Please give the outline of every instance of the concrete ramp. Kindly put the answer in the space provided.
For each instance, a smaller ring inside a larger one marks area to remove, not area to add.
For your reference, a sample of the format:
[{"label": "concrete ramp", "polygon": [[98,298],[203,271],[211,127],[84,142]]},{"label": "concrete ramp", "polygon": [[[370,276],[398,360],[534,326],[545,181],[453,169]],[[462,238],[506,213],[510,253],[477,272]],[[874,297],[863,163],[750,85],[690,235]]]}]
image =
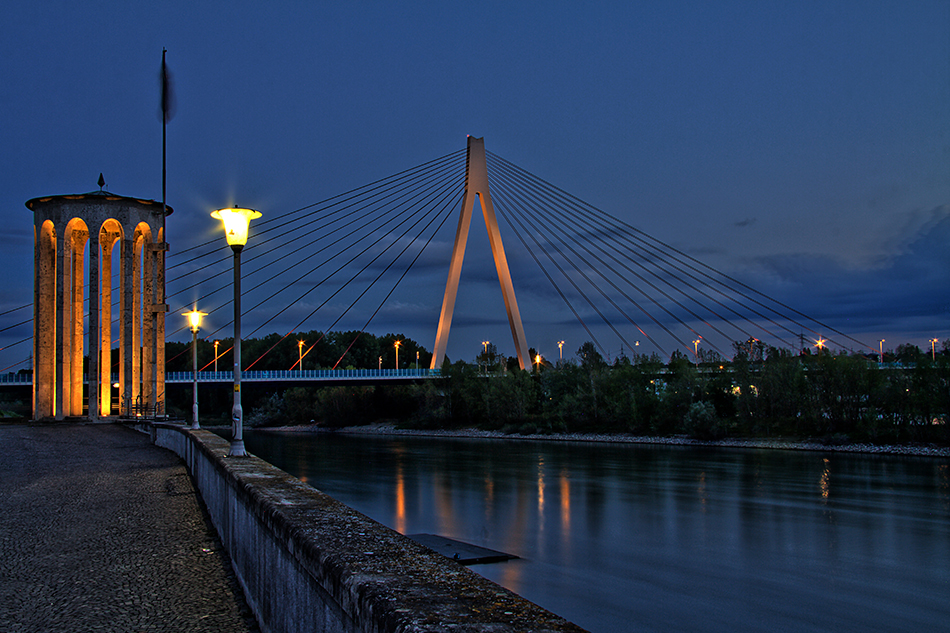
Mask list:
[{"label": "concrete ramp", "polygon": [[502,562],[520,558],[517,556],[470,544],[446,537],[430,534],[414,534],[407,537],[436,552],[466,565]]}]

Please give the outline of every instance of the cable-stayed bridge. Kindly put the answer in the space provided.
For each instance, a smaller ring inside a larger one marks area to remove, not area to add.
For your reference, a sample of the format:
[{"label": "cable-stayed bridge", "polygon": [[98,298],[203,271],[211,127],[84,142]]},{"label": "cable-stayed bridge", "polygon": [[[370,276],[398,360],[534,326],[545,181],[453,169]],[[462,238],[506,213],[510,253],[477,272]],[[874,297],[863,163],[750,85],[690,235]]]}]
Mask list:
[{"label": "cable-stayed bridge", "polygon": [[[272,351],[288,344],[296,347],[294,332],[350,330],[354,337],[336,358],[324,358],[318,365],[333,369],[381,369],[380,353],[358,355],[361,332],[373,331],[378,321],[397,331],[412,327],[436,337],[430,368],[438,368],[444,356],[465,246],[473,205],[477,200],[483,211],[516,353],[523,368],[531,364],[527,346],[550,350],[554,341],[537,341],[531,325],[549,314],[565,314],[574,322],[575,340],[590,340],[605,357],[618,348],[630,353],[732,358],[736,341],[748,344],[751,352],[766,345],[799,351],[816,343],[868,350],[863,344],[593,206],[486,149],[480,139],[469,139],[468,147],[313,204],[284,212],[269,210],[253,226],[243,257],[243,315],[245,339],[277,331],[281,338],[259,355],[242,358],[245,370],[298,370],[300,360],[312,367],[325,342],[322,336],[305,343],[296,362],[274,368]],[[232,325],[230,253],[220,236],[182,248],[190,236],[177,234],[170,221],[167,278],[169,317],[167,340],[178,340],[186,327],[176,328],[172,317],[195,306],[209,315],[200,337],[209,340],[228,337]],[[384,364],[399,370],[411,368],[418,359],[404,357],[397,367],[390,349]],[[23,346],[25,359],[0,371],[29,367],[29,346]],[[29,319],[3,329],[22,328],[28,343]],[[200,370],[206,371],[215,358],[202,358]],[[443,306],[439,323],[434,316],[439,297]],[[226,363],[229,349],[221,349],[217,357]],[[448,253],[453,227],[456,247]],[[521,313],[527,316],[529,327],[521,325]],[[207,218],[208,234],[217,226]],[[483,262],[468,263],[487,271]]]}]

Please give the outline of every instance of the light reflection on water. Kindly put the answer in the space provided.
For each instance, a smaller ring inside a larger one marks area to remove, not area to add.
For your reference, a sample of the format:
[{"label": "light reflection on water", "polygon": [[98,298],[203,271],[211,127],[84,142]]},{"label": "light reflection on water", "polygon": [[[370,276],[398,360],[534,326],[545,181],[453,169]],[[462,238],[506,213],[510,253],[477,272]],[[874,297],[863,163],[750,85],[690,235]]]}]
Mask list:
[{"label": "light reflection on water", "polygon": [[950,475],[947,460],[763,450],[715,450],[661,446],[266,433],[247,433],[247,449],[369,516],[403,533],[435,533],[522,556],[522,560],[474,567],[476,571],[592,631],[719,631],[940,630],[946,628],[950,582]]}]

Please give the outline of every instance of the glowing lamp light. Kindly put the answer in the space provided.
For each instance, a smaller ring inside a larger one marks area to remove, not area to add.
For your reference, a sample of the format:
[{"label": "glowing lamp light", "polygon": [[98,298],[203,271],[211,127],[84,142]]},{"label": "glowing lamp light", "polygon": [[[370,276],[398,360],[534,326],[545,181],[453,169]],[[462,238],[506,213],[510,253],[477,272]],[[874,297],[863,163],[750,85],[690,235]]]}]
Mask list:
[{"label": "glowing lamp light", "polygon": [[248,238],[249,226],[251,220],[263,216],[259,211],[245,208],[241,208],[236,207],[219,209],[211,213],[212,217],[222,221],[225,229],[227,242],[230,247],[241,249],[246,243]]},{"label": "glowing lamp light", "polygon": [[207,316],[207,313],[194,309],[191,311],[182,313],[182,316],[184,316],[188,319],[190,330],[194,333],[198,332],[200,327],[200,323],[203,316]]}]

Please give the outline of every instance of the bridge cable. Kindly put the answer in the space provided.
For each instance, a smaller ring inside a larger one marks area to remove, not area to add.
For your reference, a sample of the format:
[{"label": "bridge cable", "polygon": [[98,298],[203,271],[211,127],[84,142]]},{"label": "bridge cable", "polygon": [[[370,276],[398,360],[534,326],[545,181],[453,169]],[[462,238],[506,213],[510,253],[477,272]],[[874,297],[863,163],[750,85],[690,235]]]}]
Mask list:
[{"label": "bridge cable", "polygon": [[[671,317],[698,336],[702,338],[696,330],[656,301],[652,296],[625,278],[616,269],[590,250],[585,244],[591,244],[615,262],[622,268],[661,294],[686,312],[712,329],[725,338],[730,338],[724,332],[664,291],[635,271],[630,268],[625,261],[619,259],[616,255],[609,252],[593,240],[577,237],[576,243],[615,275],[636,289]],[[710,312],[720,320],[737,328],[741,333],[742,329],[738,327],[727,318],[713,310],[708,306],[704,305],[681,289],[671,284],[669,280],[648,269],[639,262],[631,260],[638,268],[655,278],[700,307]],[[562,221],[556,226],[574,226],[581,225],[588,227],[583,218],[579,219],[569,214],[568,221]],[[641,306],[625,293],[624,297],[632,302],[653,320],[658,325],[662,325]],[[583,261],[607,281],[611,283],[609,279],[598,269],[582,258]],[[567,209],[560,200],[551,200],[550,203],[563,210]],[[723,353],[711,340],[705,339],[707,343],[718,352]],[[706,294],[688,282],[683,283],[709,298]],[[539,214],[545,217],[551,215],[544,213],[543,209],[538,208]],[[598,232],[593,228],[589,228],[589,233],[593,234]],[[722,303],[713,298],[714,302],[724,307]],[[539,191],[536,185],[531,190]],[[553,229],[549,229],[554,234],[558,233]],[[546,192],[534,195],[542,195]],[[614,289],[620,290],[614,285]],[[686,345],[687,351],[690,346]],[[669,330],[665,330],[670,334]]]},{"label": "bridge cable", "polygon": [[[306,259],[309,259],[324,251],[328,248],[340,242],[347,237],[353,234],[355,230],[351,230],[351,231],[342,237],[338,239],[329,246],[322,248],[315,253],[311,253],[311,255]],[[347,225],[349,226],[339,227],[336,228],[328,234],[318,235],[318,240],[313,240],[310,244],[314,243],[320,239],[323,239],[329,235],[345,228],[348,228],[353,225]],[[227,285],[217,289],[205,294],[201,299],[205,299],[215,293],[228,287]],[[424,180],[422,184],[417,184],[416,189],[421,189],[427,187],[431,187],[432,183]],[[369,227],[373,220],[368,221],[360,226],[356,229]],[[374,209],[381,214],[391,210],[391,208],[385,208],[381,209]],[[263,267],[248,274],[248,277],[258,272],[263,269]],[[267,282],[265,281],[250,289],[249,291],[253,290]],[[375,231],[379,231],[381,227],[377,227],[370,230],[370,234]],[[322,263],[309,272],[313,272],[323,265]],[[233,300],[229,301],[218,307],[222,307],[231,303]],[[361,217],[366,217],[370,213],[364,213]],[[387,222],[387,223],[392,221],[391,217]],[[427,180],[431,181],[433,179],[431,177]],[[183,327],[179,332],[184,330]],[[299,297],[295,299],[299,301]],[[374,203],[377,204],[383,204],[381,203]],[[453,168],[457,168],[455,165]],[[385,226],[385,222],[384,224],[381,226]],[[228,324],[226,322],[225,326]],[[365,205],[363,208],[365,209]],[[351,246],[347,248],[351,248]]]},{"label": "bridge cable", "polygon": [[[722,280],[713,277],[707,273],[699,270],[695,267],[675,256],[669,256],[667,253],[659,251],[655,244],[659,244],[668,250],[680,255],[685,258],[708,270],[745,288],[758,295],[807,319],[831,330],[861,345],[862,343],[835,330],[817,320],[789,307],[774,299],[719,271],[693,258],[633,227],[586,203],[533,175],[516,166],[512,165],[513,168],[525,173],[538,181],[559,192],[564,195],[567,199],[572,200],[575,206],[580,206],[588,210],[587,213],[595,212],[601,216],[611,220],[614,224],[613,231],[605,231],[612,239],[616,240],[616,233],[619,229],[620,233],[626,236],[630,237],[630,231],[636,232],[633,238],[650,247],[653,252],[666,256],[671,257],[673,261],[677,261],[710,280],[736,294],[785,319],[794,320],[780,313],[774,308],[770,307],[732,287],[727,286]],[[796,333],[770,319],[766,316],[755,310],[746,306],[752,312],[794,335],[798,335]],[[673,267],[682,272],[685,272],[682,268],[672,263]],[[721,294],[723,293],[715,287],[706,286],[713,290]],[[644,236],[650,240],[650,243],[638,235]],[[688,273],[685,273],[695,280],[696,278]],[[499,160],[503,161],[509,165],[512,164],[499,158]],[[800,322],[795,324],[804,327]],[[756,324],[757,328],[763,326]],[[774,336],[772,332],[765,331]],[[810,328],[804,328],[812,331]]]},{"label": "bridge cable", "polygon": [[[670,316],[698,336],[702,337],[695,329],[677,317],[641,288],[626,278],[610,264],[590,249],[591,245],[622,268],[665,297],[724,338],[729,339],[728,335],[707,320],[629,267],[626,261],[618,258],[617,254],[609,252],[595,240],[583,238],[580,231],[578,237],[573,241],[619,279],[625,282],[655,304]],[[536,217],[549,220],[547,225],[551,235],[561,235],[560,226],[581,226],[591,234],[597,233],[583,218],[579,219],[570,214],[569,210],[559,198],[542,198],[547,192],[509,172],[504,172],[529,188],[523,195],[531,197],[539,201]],[[719,320],[736,327],[732,322],[674,285],[667,279],[644,267],[640,262],[632,261],[637,267],[666,285],[672,290],[716,316]],[[593,266],[570,245],[572,241],[566,241],[561,240],[587,265],[658,325],[662,326],[642,305],[624,292],[598,268]],[[553,213],[544,212],[549,205],[568,212],[568,218],[557,217],[552,219]],[[719,353],[723,353],[713,342],[706,339],[707,343]],[[685,281],[684,283],[708,298],[704,292]],[[632,320],[631,321],[645,336],[649,336]],[[722,305],[719,301],[712,298],[715,303]]]},{"label": "bridge cable", "polygon": [[[548,245],[556,251],[560,258],[574,269],[591,286],[615,308],[629,320],[640,331],[645,334],[625,312],[596,285],[591,280],[587,274],[571,260],[565,256],[561,247],[547,239],[527,218],[527,212],[519,212],[514,209],[523,209],[524,200],[520,198],[521,202],[511,199],[510,204],[510,215],[502,214],[504,218],[513,231],[517,232],[519,230],[511,223],[512,218],[525,231],[531,235],[534,242],[555,266],[561,274],[565,278],[622,342],[630,346],[627,340],[579,286],[572,276],[568,275],[561,266],[550,253],[547,246],[539,241],[538,237],[544,238]],[[501,194],[500,200],[508,201],[502,189],[496,188],[496,193]],[[524,225],[527,221],[535,230],[531,231]],[[500,207],[504,210],[507,205],[503,203]],[[606,355],[606,350],[601,347],[601,352]],[[537,207],[531,210],[538,211]]]},{"label": "bridge cable", "polygon": [[[432,213],[432,211],[428,211],[419,218],[403,232],[400,236],[368,262],[354,275],[337,290],[328,297],[316,308],[299,322],[295,328],[281,338],[282,340],[299,327],[304,322],[311,317],[324,306],[334,297],[362,274],[368,268],[397,242],[401,239],[405,237],[412,228],[416,226],[424,219]],[[320,342],[321,342],[326,335],[349,311],[379,279],[379,275],[376,280],[357,297],[344,312],[337,317],[337,318],[324,332],[303,354],[304,357],[308,355],[313,348]],[[372,244],[356,256],[338,268],[336,272],[344,268],[378,242]],[[259,361],[268,353],[273,350],[280,341],[278,341],[255,361],[251,365]],[[433,220],[439,216],[437,214],[426,226],[432,223]],[[451,194],[446,193],[443,199]],[[458,188],[458,183],[454,186]]]},{"label": "bridge cable", "polygon": [[[432,233],[426,242],[406,268],[387,294],[379,304],[376,309],[363,325],[358,334],[351,342],[344,352],[336,362],[332,369],[336,369],[339,364],[366,329],[394,292],[445,223],[451,216],[451,210],[462,203],[464,194],[464,190],[456,200],[446,205],[441,213],[444,213],[443,219]],[[407,244],[400,255],[405,252],[409,245]],[[449,209],[449,213],[445,213],[445,209]],[[393,260],[392,265],[397,260]]]},{"label": "bridge cable", "polygon": [[[548,226],[549,237],[545,237],[546,241],[556,238],[591,270],[595,272],[609,284],[626,299],[632,303],[654,321],[656,325],[662,328],[670,335],[678,340],[669,329],[656,319],[635,300],[623,291],[598,268],[594,266],[567,241],[560,237],[561,233]],[[578,273],[606,299],[620,313],[645,336],[655,343],[637,323],[601,289],[578,267],[572,263]],[[649,299],[653,300],[657,307],[698,335],[695,330],[680,320],[676,316],[637,286],[632,286]],[[616,276],[622,279],[621,275],[609,264],[585,247],[582,247]],[[544,219],[546,215],[542,205],[534,205],[534,217]],[[665,296],[679,305],[679,303],[647,280],[634,272],[640,279]],[[679,342],[688,349],[688,345],[681,341]],[[543,235],[534,223],[531,224]],[[621,340],[629,345],[627,341],[621,337]],[[504,177],[500,176],[504,182]],[[565,257],[565,261],[570,261]]]},{"label": "bridge cable", "polygon": [[[246,263],[251,263],[256,259],[279,248],[283,248],[297,240],[302,239],[310,235],[316,236],[309,242],[308,246],[313,244],[325,238],[326,234],[321,233],[320,231],[336,222],[340,222],[366,208],[372,204],[372,199],[380,194],[375,194],[370,196],[368,201],[363,201],[363,205],[335,220],[328,220],[322,226],[314,227],[307,227],[307,231],[297,231],[298,235],[289,241],[273,246],[262,252],[259,250],[246,260]],[[322,220],[341,213],[357,204],[353,201],[351,204],[347,204],[329,213]],[[228,257],[226,256],[219,260],[216,260],[197,269],[191,270],[188,274],[192,274],[216,264],[220,264],[227,261]],[[176,291],[172,296],[188,290],[200,284],[203,280],[196,282],[190,286]],[[265,244],[272,242],[279,237],[283,237],[295,229],[291,229],[284,233],[264,241]],[[229,271],[224,269],[210,277],[213,278],[226,275]],[[252,250],[252,248],[260,248],[261,242],[256,241],[246,250]],[[424,173],[423,176],[417,176],[407,181],[410,185],[415,180],[427,177]],[[350,202],[358,196],[351,196],[339,202]],[[262,269],[275,263],[284,258],[280,258],[267,264]],[[289,251],[284,257],[292,255],[296,251]],[[422,187],[423,183],[416,183],[416,187]],[[366,217],[371,211],[359,217],[361,218]],[[285,225],[280,225],[272,228],[279,228]],[[337,227],[331,234],[336,231],[341,229]],[[220,289],[228,287],[224,285]],[[177,281],[176,277],[172,282]],[[403,184],[403,189],[407,186]],[[307,215],[313,215],[313,213]]]}]

